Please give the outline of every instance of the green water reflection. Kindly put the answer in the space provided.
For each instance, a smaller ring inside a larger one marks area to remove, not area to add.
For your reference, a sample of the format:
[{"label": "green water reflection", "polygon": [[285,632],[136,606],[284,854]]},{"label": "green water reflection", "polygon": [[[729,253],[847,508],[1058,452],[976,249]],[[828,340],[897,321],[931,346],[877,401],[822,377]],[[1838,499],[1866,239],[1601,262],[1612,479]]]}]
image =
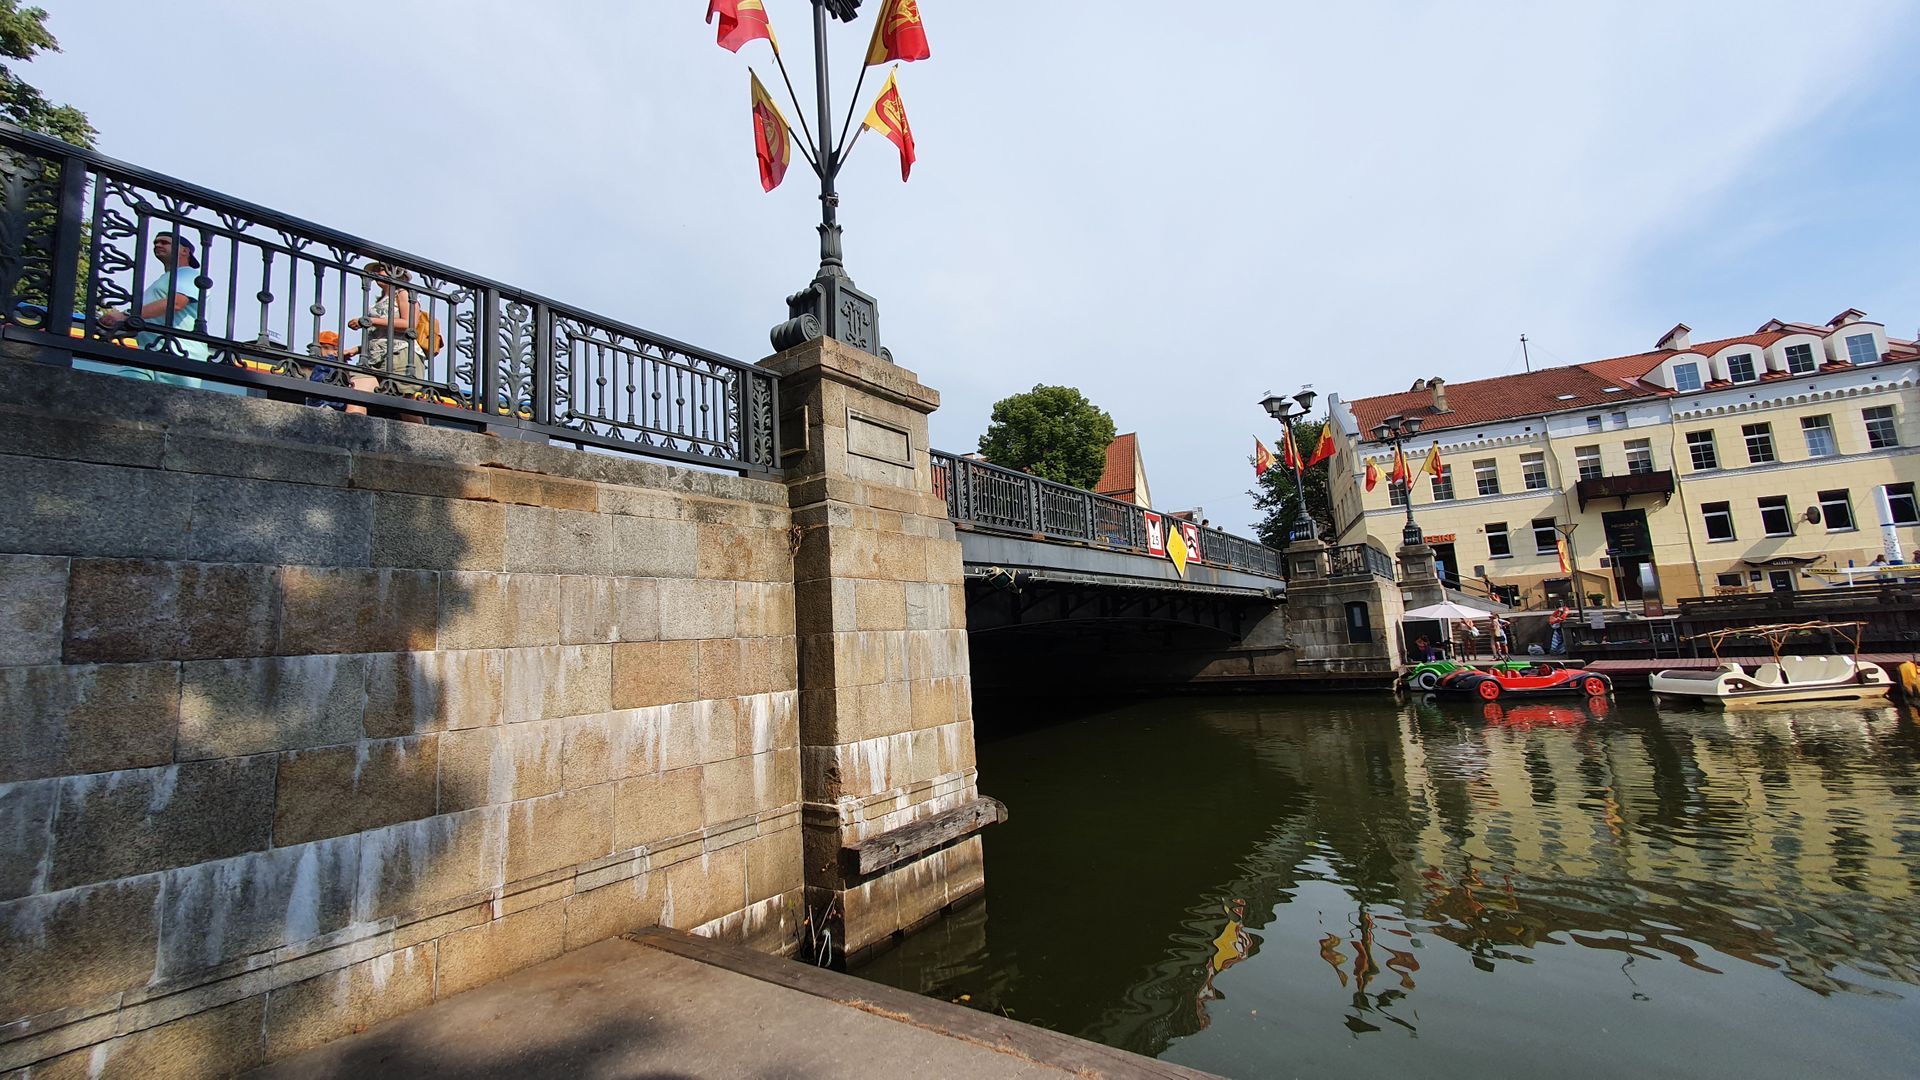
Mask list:
[{"label": "green water reflection", "polygon": [[[1891,707],[1740,714],[1666,712],[1629,699],[1597,712],[1583,705],[1396,704],[1385,697],[1295,697],[1144,702],[982,740],[981,789],[1007,802],[1013,819],[986,834],[988,897],[863,968],[860,975],[1230,1076],[1420,1075],[1705,1076],[1914,1075],[1920,1053],[1920,729]],[[1001,708],[1000,728],[1022,726]]]}]

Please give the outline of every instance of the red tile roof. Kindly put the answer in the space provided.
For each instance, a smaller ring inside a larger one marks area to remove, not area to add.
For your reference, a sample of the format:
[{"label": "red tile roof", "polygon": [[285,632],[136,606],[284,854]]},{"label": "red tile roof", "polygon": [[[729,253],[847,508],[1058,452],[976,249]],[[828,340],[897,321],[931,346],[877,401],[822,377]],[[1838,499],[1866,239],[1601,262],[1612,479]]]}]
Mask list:
[{"label": "red tile roof", "polygon": [[[1675,392],[1639,380],[1670,357],[1684,353],[1709,356],[1729,346],[1745,344],[1763,348],[1793,333],[1829,334],[1829,329],[1775,321],[1756,333],[1692,344],[1687,350],[1659,350],[1526,373],[1444,385],[1449,411],[1441,414],[1434,409],[1430,387],[1349,402],[1364,441],[1370,441],[1370,430],[1389,415],[1419,417],[1423,434],[1524,417],[1605,406],[1617,402],[1671,395]],[[1910,359],[1920,352],[1920,344],[1889,338],[1886,359]],[[1709,382],[1707,389],[1731,384]]]},{"label": "red tile roof", "polygon": [[1098,494],[1129,502],[1134,500],[1138,453],[1136,432],[1117,435],[1106,448],[1106,459],[1103,473],[1093,489]]}]

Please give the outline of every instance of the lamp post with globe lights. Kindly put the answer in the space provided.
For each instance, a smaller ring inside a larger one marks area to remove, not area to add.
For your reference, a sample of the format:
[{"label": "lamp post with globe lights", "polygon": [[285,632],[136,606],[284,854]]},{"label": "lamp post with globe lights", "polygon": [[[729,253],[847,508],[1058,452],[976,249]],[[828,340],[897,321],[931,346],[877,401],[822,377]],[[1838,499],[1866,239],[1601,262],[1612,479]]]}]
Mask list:
[{"label": "lamp post with globe lights", "polygon": [[[1376,442],[1390,443],[1394,449],[1396,462],[1404,459],[1403,440],[1416,436],[1422,425],[1421,418],[1396,415],[1386,417],[1370,432]],[[1399,484],[1406,511],[1406,520],[1403,530],[1403,545],[1413,547],[1422,545],[1423,535],[1414,518],[1411,506],[1411,488],[1412,478],[1410,474],[1405,479],[1391,482]]]},{"label": "lamp post with globe lights", "polygon": [[[1309,416],[1317,393],[1309,388],[1303,388],[1289,399],[1269,393],[1260,403],[1269,416],[1284,425],[1286,435],[1291,436],[1291,423]],[[1315,539],[1316,529],[1306,507],[1303,463],[1296,445],[1293,466],[1296,495],[1296,513],[1288,535],[1289,542]]]}]

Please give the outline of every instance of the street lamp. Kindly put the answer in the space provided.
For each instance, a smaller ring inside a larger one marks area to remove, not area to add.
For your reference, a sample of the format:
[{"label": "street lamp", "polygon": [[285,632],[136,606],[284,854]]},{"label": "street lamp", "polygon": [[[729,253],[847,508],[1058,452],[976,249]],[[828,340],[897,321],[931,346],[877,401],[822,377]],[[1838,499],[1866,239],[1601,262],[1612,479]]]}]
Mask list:
[{"label": "street lamp", "polygon": [[[1376,442],[1390,442],[1395,452],[1395,461],[1404,460],[1402,441],[1417,434],[1423,423],[1420,418],[1395,415],[1387,417],[1370,431]],[[1412,478],[1410,473],[1404,480],[1398,481],[1406,509],[1406,521],[1403,530],[1403,546],[1416,546],[1422,543],[1423,535],[1414,518],[1411,506],[1411,488]],[[1390,480],[1390,485],[1397,482]]]},{"label": "street lamp", "polygon": [[[1270,394],[1259,402],[1268,415],[1285,426],[1286,435],[1290,437],[1292,423],[1310,414],[1317,392],[1304,388],[1289,399]],[[1296,514],[1288,536],[1289,542],[1314,538],[1316,530],[1305,504],[1303,465],[1299,449],[1296,445],[1293,466],[1296,494]]]}]

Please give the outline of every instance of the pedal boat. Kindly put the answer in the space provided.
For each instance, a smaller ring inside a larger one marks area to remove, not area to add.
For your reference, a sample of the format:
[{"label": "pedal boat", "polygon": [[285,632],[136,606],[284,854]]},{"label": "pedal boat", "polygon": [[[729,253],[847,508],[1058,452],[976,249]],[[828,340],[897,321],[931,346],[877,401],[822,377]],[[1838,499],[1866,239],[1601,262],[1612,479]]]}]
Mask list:
[{"label": "pedal boat", "polygon": [[1715,669],[1667,669],[1649,676],[1649,689],[1657,701],[1668,703],[1695,702],[1733,707],[1754,704],[1851,702],[1888,698],[1894,680],[1879,665],[1844,655],[1780,655],[1779,648],[1789,636],[1838,630],[1843,636],[1852,628],[1852,643],[1857,651],[1859,629],[1864,623],[1816,623],[1744,628],[1711,634],[1716,655],[1721,642],[1734,636],[1766,638],[1773,647],[1773,659],[1749,664],[1723,660]]}]

